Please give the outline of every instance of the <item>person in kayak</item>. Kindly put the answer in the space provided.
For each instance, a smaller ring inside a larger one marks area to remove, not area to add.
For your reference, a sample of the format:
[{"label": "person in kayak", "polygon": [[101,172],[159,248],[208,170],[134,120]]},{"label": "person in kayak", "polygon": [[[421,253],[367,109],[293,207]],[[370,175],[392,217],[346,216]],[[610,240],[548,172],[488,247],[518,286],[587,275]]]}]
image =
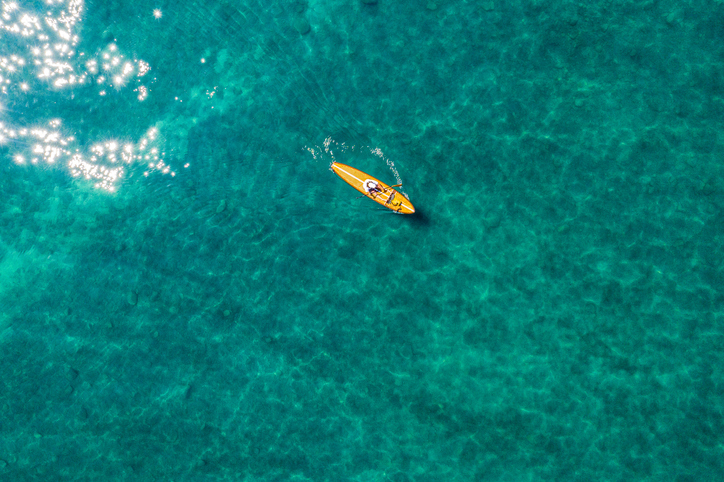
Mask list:
[{"label": "person in kayak", "polygon": [[383,192],[383,191],[378,183],[374,181],[370,180],[366,181],[365,186],[367,192],[370,196],[375,197]]}]

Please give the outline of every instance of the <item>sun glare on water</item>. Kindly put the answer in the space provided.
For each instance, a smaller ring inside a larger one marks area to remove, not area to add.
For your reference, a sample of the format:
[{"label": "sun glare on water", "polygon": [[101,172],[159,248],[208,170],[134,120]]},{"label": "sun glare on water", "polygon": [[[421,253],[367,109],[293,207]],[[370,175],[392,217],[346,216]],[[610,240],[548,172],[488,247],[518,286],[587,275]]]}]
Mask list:
[{"label": "sun glare on water", "polygon": [[[162,138],[153,126],[139,139],[108,139],[82,144],[75,138],[86,126],[76,129],[71,119],[45,119],[42,112],[33,112],[30,120],[26,120],[27,112],[14,118],[23,106],[32,105],[35,95],[47,99],[55,96],[66,101],[95,96],[122,95],[127,90],[133,102],[143,102],[150,94],[149,84],[153,82],[147,75],[152,69],[148,63],[124,52],[116,43],[109,43],[96,52],[78,51],[79,36],[84,6],[83,0],[47,0],[41,12],[37,2],[2,2],[0,10],[0,46],[0,90],[5,108],[0,109],[0,147],[8,149],[13,163],[24,166],[43,165],[65,169],[74,177],[90,181],[98,188],[115,191],[133,163],[146,165],[146,176],[150,171],[173,175],[174,171],[163,158]],[[162,18],[161,9],[154,9],[153,14],[156,19]],[[155,166],[148,169],[149,160]]]}]

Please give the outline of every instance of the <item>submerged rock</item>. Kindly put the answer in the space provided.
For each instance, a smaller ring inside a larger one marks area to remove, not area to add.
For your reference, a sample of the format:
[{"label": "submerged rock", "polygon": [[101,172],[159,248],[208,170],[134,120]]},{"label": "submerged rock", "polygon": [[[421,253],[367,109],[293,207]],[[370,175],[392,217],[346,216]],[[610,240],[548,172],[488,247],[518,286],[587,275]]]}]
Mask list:
[{"label": "submerged rock", "polygon": [[306,18],[299,18],[295,20],[294,25],[295,29],[302,35],[305,35],[310,32],[311,28],[310,24]]},{"label": "submerged rock", "polygon": [[138,294],[134,289],[127,294],[127,301],[130,305],[135,306],[138,302]]}]

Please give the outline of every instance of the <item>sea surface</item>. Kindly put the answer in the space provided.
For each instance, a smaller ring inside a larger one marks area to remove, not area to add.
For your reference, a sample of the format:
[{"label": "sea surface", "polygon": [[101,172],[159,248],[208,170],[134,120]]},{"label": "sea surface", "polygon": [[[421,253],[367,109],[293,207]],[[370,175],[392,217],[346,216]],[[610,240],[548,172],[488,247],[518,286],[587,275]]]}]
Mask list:
[{"label": "sea surface", "polygon": [[[2,1],[0,20],[0,481],[287,481],[300,482],[643,481],[690,482],[724,480],[724,4],[722,0],[678,1],[445,0]],[[333,161],[349,164],[403,190],[418,212],[399,216],[362,197],[329,169]]]}]

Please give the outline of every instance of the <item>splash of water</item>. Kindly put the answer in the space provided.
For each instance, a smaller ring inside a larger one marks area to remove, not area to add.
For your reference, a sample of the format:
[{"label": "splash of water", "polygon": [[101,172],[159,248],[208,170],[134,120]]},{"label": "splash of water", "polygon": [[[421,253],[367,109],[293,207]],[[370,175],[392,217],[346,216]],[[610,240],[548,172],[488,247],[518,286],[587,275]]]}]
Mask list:
[{"label": "splash of water", "polygon": [[[380,148],[370,148],[370,152],[374,155],[381,159],[385,161],[388,166],[395,177],[396,181],[396,184],[400,185],[403,184],[401,177],[392,160],[386,157]],[[398,190],[406,197],[409,199],[409,197],[403,190],[401,186]]]}]

